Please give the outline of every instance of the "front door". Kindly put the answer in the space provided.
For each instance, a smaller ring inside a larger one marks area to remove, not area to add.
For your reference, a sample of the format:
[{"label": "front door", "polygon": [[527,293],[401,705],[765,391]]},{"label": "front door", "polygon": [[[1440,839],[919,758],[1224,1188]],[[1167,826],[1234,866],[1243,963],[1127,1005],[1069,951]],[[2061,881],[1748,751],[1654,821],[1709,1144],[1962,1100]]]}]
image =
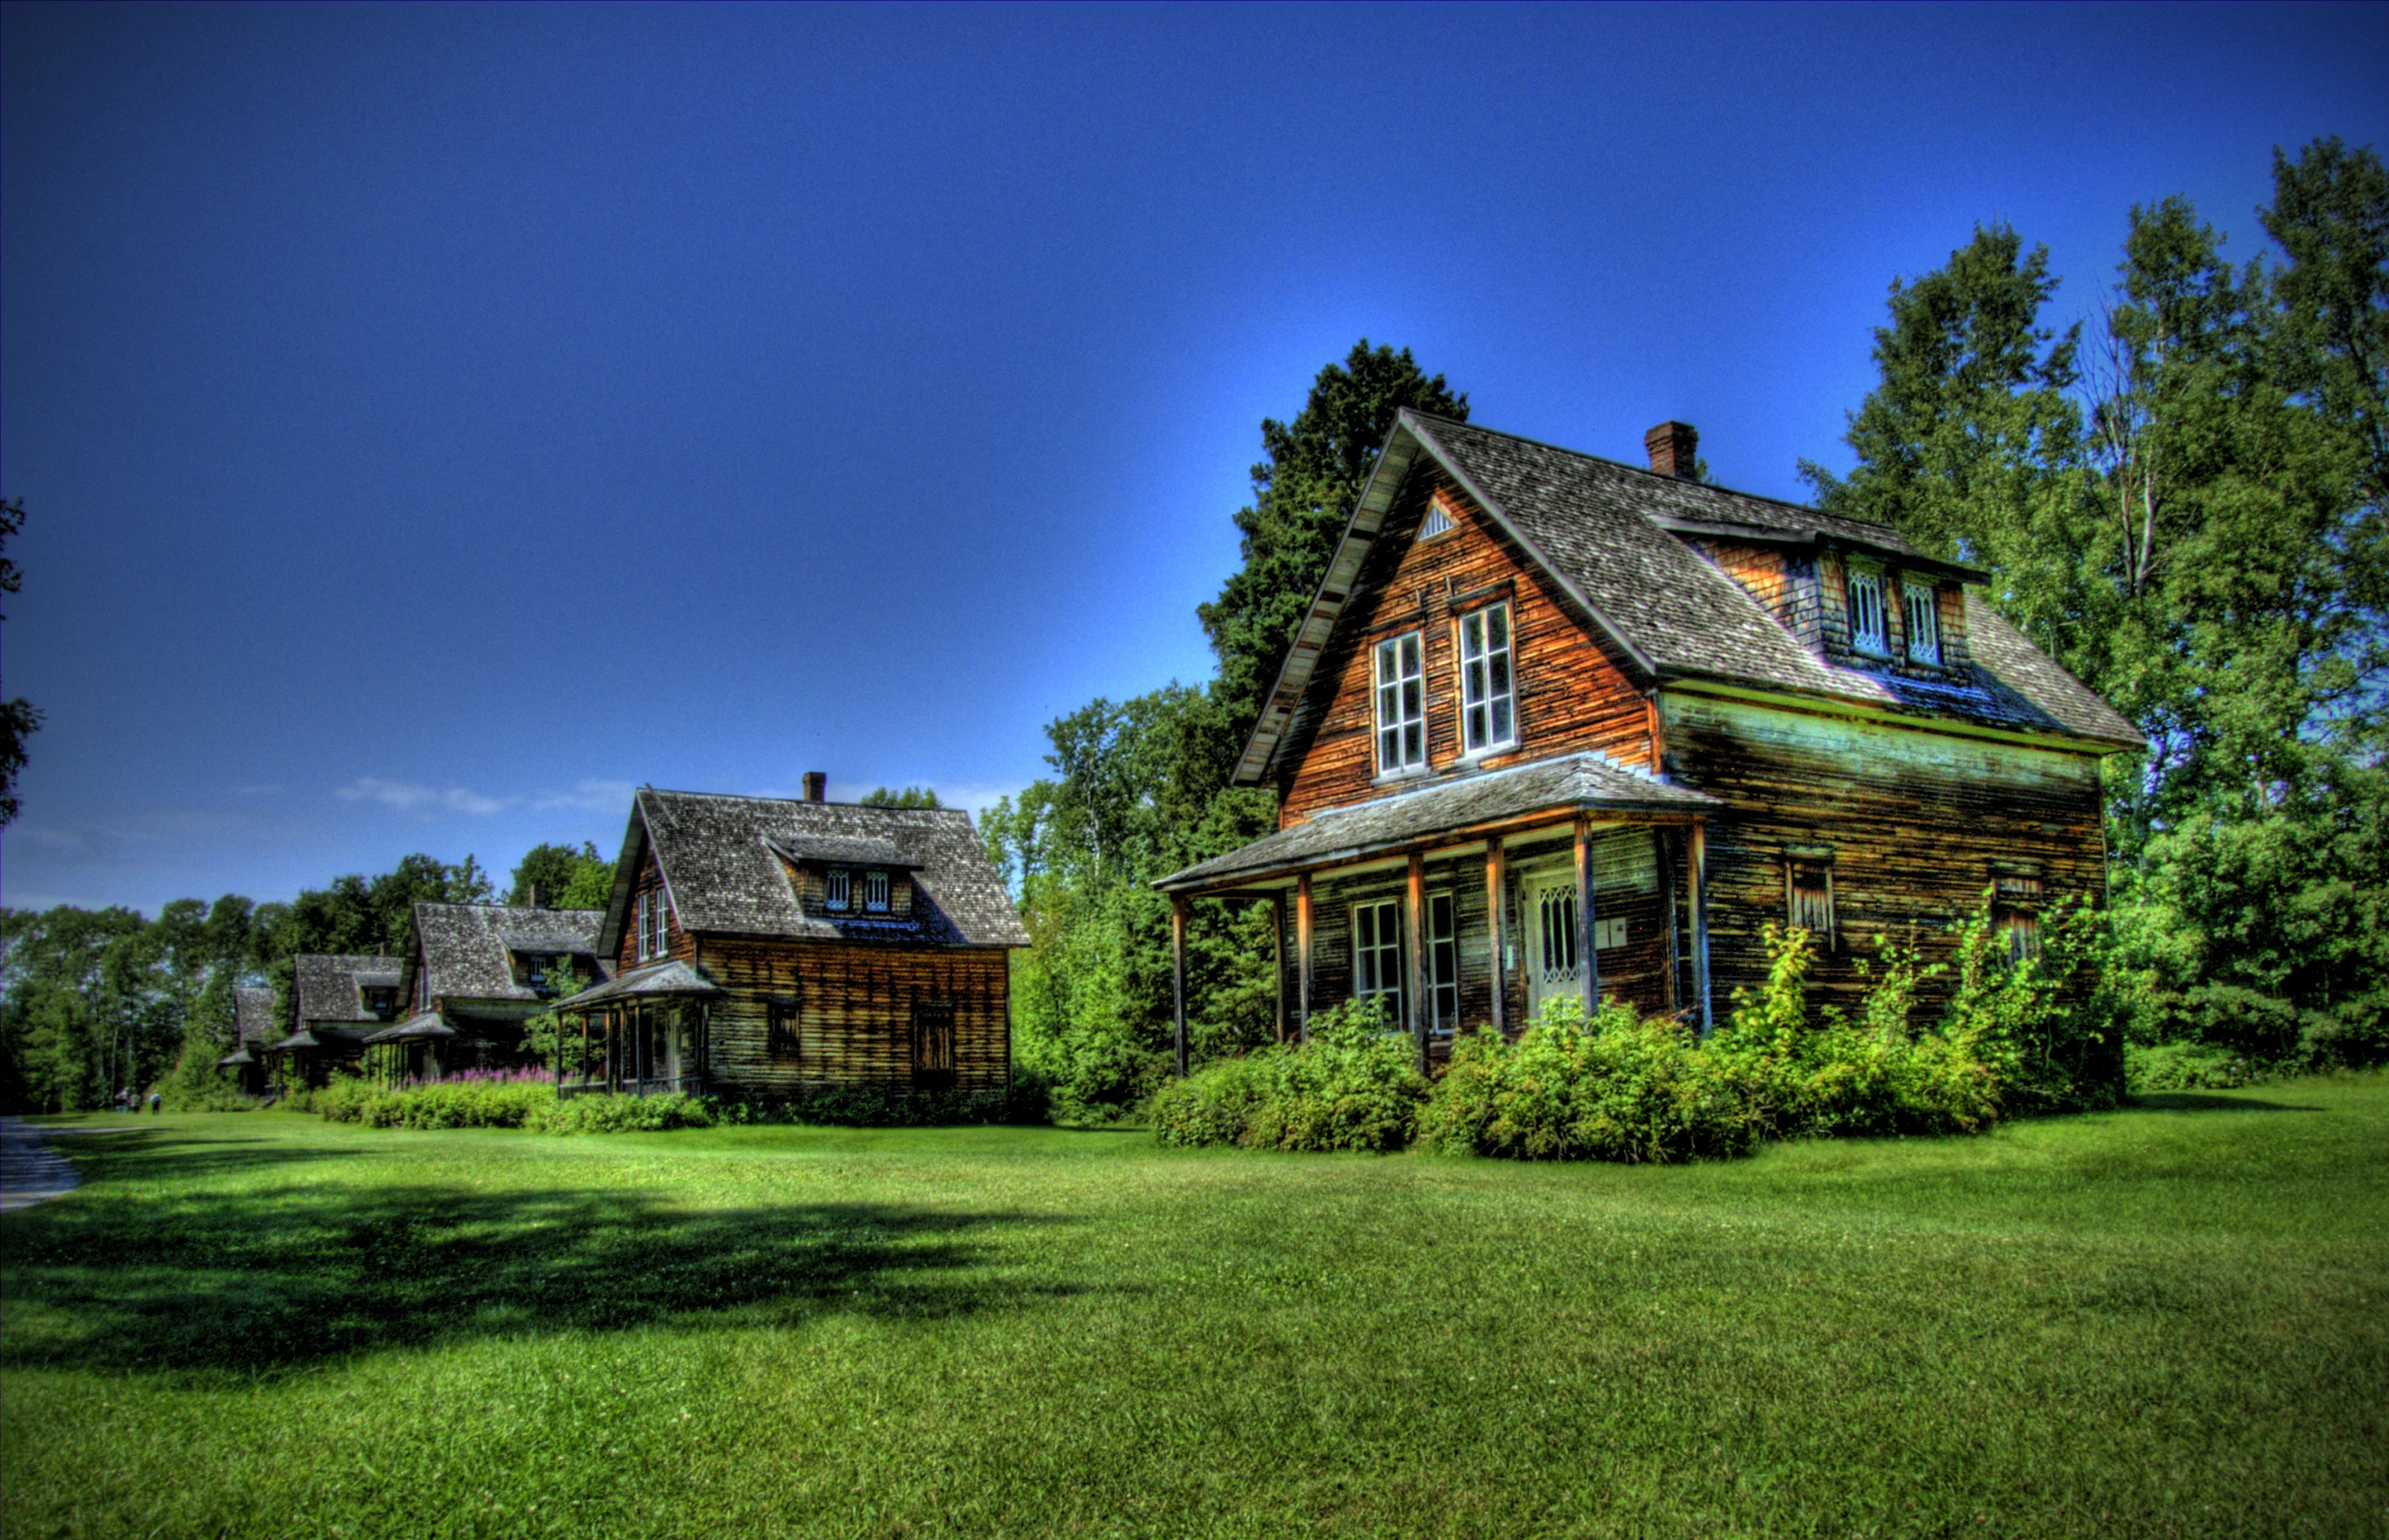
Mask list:
[{"label": "front door", "polygon": [[955,1007],[952,1001],[923,1001],[916,1004],[914,1015],[915,1082],[922,1089],[948,1089],[955,1085],[954,1039]]},{"label": "front door", "polygon": [[1572,872],[1531,877],[1523,883],[1524,967],[1528,988],[1530,1014],[1538,1014],[1545,999],[1560,997],[1582,998],[1583,975],[1579,947],[1578,892]]}]

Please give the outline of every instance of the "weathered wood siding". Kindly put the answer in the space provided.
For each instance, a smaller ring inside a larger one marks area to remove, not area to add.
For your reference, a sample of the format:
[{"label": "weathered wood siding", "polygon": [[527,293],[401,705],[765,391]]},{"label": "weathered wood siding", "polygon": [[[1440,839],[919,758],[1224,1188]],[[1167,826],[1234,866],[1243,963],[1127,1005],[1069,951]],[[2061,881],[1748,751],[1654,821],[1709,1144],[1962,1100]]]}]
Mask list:
[{"label": "weathered wood siding", "polygon": [[[1677,832],[1638,825],[1599,825],[1595,834],[1595,918],[1625,923],[1625,943],[1598,950],[1602,993],[1654,1013],[1690,996],[1668,979],[1669,959],[1688,957],[1688,932],[1680,922],[1677,947],[1670,953],[1669,918],[1685,915],[1682,847]],[[1313,882],[1312,1011],[1322,1011],[1352,996],[1354,905],[1404,899],[1406,867],[1396,863],[1347,874],[1324,873]],[[1508,847],[1503,928],[1511,958],[1504,970],[1506,1022],[1513,1032],[1524,1025],[1530,1007],[1527,974],[1537,933],[1528,895],[1547,879],[1573,875],[1573,829],[1558,825],[1547,834],[1515,838]],[[1425,862],[1426,894],[1449,892],[1455,900],[1460,1030],[1477,1030],[1491,1021],[1492,953],[1487,916],[1482,849]],[[1289,1023],[1295,1020],[1300,978],[1298,940],[1289,899],[1280,940]],[[1676,883],[1672,906],[1667,884]]]},{"label": "weathered wood siding", "polygon": [[[1392,507],[1354,590],[1373,597],[1346,610],[1316,668],[1312,719],[1318,724],[1280,788],[1280,826],[1301,821],[1318,810],[1409,789],[1432,776],[1593,750],[1640,769],[1650,764],[1649,712],[1621,654],[1591,632],[1566,600],[1459,490],[1431,468],[1412,475]],[[1460,765],[1458,626],[1462,614],[1505,599],[1511,606],[1518,748]],[[1414,629],[1422,632],[1428,773],[1380,779],[1375,772],[1371,664],[1373,644]],[[1421,541],[1415,536],[1431,499],[1439,497],[1454,524],[1450,532]]]},{"label": "weathered wood siding", "polygon": [[[955,1006],[954,1059],[956,1088],[974,1091],[1003,1089],[1009,1077],[1008,952],[1001,948],[869,944],[830,940],[770,940],[702,935],[694,959],[727,994],[711,1007],[708,1074],[724,1094],[768,1097],[833,1086],[863,1086],[902,1091],[914,1088],[914,1006],[925,1001],[949,1001]],[[775,998],[796,1000],[799,1026],[795,1052],[775,1051],[769,1033],[771,1003]]]},{"label": "weathered wood siding", "polygon": [[[662,875],[652,852],[644,852],[626,916],[623,934],[614,962],[617,972],[644,965],[659,959],[641,959],[638,954],[639,936],[639,905],[643,895],[664,891]],[[677,913],[668,913],[667,948],[670,958],[694,962],[697,956],[694,940],[679,925]]]},{"label": "weathered wood siding", "polygon": [[[1662,697],[1667,769],[1674,779],[1722,798],[1728,808],[1711,818],[1707,842],[1710,950],[1714,1007],[1722,1019],[1735,986],[1755,984],[1765,972],[1762,924],[1787,918],[1786,863],[1794,851],[1821,852],[1831,865],[1839,945],[1822,959],[1813,978],[1823,997],[1851,1005],[1864,986],[1855,963],[1876,936],[1915,937],[1929,962],[1951,955],[1954,924],[1981,905],[1997,864],[2032,867],[2040,877],[2043,907],[2069,895],[2103,902],[2105,881],[2100,785],[2095,757],[1671,692]],[[1945,977],[1927,985],[1928,1006],[1946,998]]]}]

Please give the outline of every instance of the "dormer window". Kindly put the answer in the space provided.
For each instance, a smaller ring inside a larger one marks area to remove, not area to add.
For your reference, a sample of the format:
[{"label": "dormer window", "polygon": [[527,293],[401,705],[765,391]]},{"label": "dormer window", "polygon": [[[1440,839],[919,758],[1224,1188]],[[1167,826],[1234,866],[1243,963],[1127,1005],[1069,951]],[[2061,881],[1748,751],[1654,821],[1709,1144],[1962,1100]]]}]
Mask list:
[{"label": "dormer window", "polygon": [[1425,758],[1422,649],[1420,633],[1411,632],[1378,644],[1374,652],[1375,714],[1378,773],[1397,774],[1423,766]]},{"label": "dormer window", "polygon": [[378,1019],[388,1020],[395,1016],[398,1002],[398,990],[394,987],[366,987],[362,991],[367,1011]]},{"label": "dormer window", "polygon": [[1851,566],[1847,572],[1847,612],[1851,647],[1855,652],[1875,657],[1888,657],[1883,578],[1880,572]]},{"label": "dormer window", "polygon": [[872,870],[865,873],[865,909],[872,912],[886,912],[890,906],[890,874],[883,870]]},{"label": "dormer window", "polygon": [[847,911],[851,906],[851,872],[843,869],[833,869],[826,874],[826,907],[834,911]]},{"label": "dormer window", "polygon": [[1941,665],[1941,654],[1936,591],[1931,585],[1911,581],[1903,583],[1906,654],[1911,662],[1937,668]]},{"label": "dormer window", "polygon": [[1511,745],[1515,738],[1513,685],[1508,607],[1504,603],[1465,615],[1460,622],[1463,752],[1472,756]]}]

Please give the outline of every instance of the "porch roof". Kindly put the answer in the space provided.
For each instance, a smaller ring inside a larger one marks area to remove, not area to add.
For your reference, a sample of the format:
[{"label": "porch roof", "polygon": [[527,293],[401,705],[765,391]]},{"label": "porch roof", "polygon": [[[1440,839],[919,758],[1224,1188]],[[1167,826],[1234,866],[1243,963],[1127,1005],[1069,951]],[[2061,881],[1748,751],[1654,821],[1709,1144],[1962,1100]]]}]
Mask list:
[{"label": "porch roof", "polygon": [[561,1013],[583,1013],[596,1006],[625,1000],[664,997],[696,998],[722,995],[724,991],[687,962],[675,959],[624,973],[568,999],[557,1001],[555,1008]]},{"label": "porch roof", "polygon": [[424,1011],[395,1025],[369,1035],[362,1040],[369,1045],[396,1041],[454,1037],[458,1035],[455,1029],[447,1025],[437,1011]]},{"label": "porch roof", "polygon": [[251,1064],[256,1062],[255,1058],[245,1046],[221,1057],[216,1061],[217,1067],[225,1067]]},{"label": "porch roof", "polygon": [[267,1051],[274,1052],[321,1047],[322,1043],[309,1029],[302,1029],[268,1046]]},{"label": "porch roof", "polygon": [[1722,805],[1717,798],[1691,788],[1669,784],[1620,766],[1597,753],[1583,753],[1428,784],[1413,790],[1323,812],[1222,855],[1160,879],[1155,885],[1167,891],[1197,890],[1263,874],[1333,864],[1542,813],[1610,812],[1700,813]]}]

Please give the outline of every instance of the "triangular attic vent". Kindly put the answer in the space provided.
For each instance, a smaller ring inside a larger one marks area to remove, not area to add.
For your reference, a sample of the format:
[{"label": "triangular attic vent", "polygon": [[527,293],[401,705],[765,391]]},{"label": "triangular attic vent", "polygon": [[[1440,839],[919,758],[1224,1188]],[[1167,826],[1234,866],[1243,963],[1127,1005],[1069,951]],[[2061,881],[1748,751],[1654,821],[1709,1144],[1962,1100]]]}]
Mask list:
[{"label": "triangular attic vent", "polygon": [[1441,502],[1431,503],[1420,528],[1419,539],[1429,539],[1449,532],[1453,527],[1452,521]]}]

